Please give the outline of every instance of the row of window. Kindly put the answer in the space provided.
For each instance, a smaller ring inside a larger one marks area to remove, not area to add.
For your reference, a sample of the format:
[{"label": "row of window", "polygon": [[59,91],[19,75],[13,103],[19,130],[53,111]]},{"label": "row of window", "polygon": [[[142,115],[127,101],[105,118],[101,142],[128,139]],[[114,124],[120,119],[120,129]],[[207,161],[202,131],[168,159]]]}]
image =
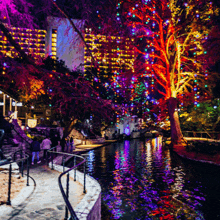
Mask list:
[{"label": "row of window", "polygon": [[[96,53],[92,53],[93,56],[100,57],[99,60],[100,58],[103,59],[115,59],[113,58],[118,59],[120,57],[122,59],[126,59],[124,58],[129,59],[133,59],[135,56],[132,54],[120,54],[120,56],[116,53],[110,53],[106,54],[106,53],[101,54],[101,55]],[[84,56],[87,57],[91,58],[90,54],[89,53],[85,53]]]},{"label": "row of window", "polygon": [[103,40],[108,39],[119,40],[134,41],[134,40],[133,38],[129,38],[117,36],[111,36],[99,35],[89,34],[85,34],[85,38],[101,39]]},{"label": "row of window", "polygon": [[[107,69],[111,69],[112,71],[124,68],[125,70],[129,70],[133,69],[133,67],[127,66],[123,67],[125,66],[122,67],[118,65],[115,65],[115,63],[109,63],[109,66],[104,65],[100,65],[99,68]],[[87,62],[84,66],[85,68],[90,67],[90,68],[94,66],[92,65],[91,65],[88,63]]]},{"label": "row of window", "polygon": [[[10,51],[2,50],[0,48],[0,53],[10,57],[15,58],[13,57],[20,55],[18,53],[14,51]],[[34,52],[35,57],[36,56],[39,56],[44,57],[45,56],[45,52]],[[28,54],[29,51],[26,51],[28,52],[24,52]]]},{"label": "row of window", "polygon": [[[12,36],[27,37],[28,38],[32,37],[33,38],[45,38],[46,35],[45,34],[41,34],[37,33],[33,34],[22,33],[18,32],[18,33],[13,32],[9,32]],[[2,31],[0,31],[0,36],[2,36],[3,38],[4,35]]]},{"label": "row of window", "polygon": [[57,29],[52,29],[52,33],[51,38],[52,41],[51,50],[52,51],[51,54],[52,59],[56,59],[57,51],[56,45],[58,44],[56,44],[57,40]]}]

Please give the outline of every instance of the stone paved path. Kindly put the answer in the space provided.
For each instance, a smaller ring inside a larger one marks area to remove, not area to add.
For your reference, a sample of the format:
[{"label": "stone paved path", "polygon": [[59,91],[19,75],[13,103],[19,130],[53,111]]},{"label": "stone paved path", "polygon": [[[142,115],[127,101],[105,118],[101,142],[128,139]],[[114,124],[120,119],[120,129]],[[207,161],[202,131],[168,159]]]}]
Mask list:
[{"label": "stone paved path", "polygon": [[[58,180],[59,172],[52,170],[45,165],[38,165],[38,164],[31,167],[30,171],[30,175],[34,180],[36,184],[32,194],[25,200],[20,203],[19,205],[12,207],[13,209],[10,213],[4,216],[0,212],[0,219],[3,220],[48,220],[59,220],[64,219],[65,215],[65,208],[64,201],[61,194],[58,184]],[[80,202],[84,195],[83,192],[83,187],[81,184],[70,179],[70,188],[69,199],[74,209],[79,202]],[[66,186],[66,178],[64,175],[63,180],[63,186]],[[30,185],[35,183],[30,180]],[[1,206],[0,211],[1,212]]]}]

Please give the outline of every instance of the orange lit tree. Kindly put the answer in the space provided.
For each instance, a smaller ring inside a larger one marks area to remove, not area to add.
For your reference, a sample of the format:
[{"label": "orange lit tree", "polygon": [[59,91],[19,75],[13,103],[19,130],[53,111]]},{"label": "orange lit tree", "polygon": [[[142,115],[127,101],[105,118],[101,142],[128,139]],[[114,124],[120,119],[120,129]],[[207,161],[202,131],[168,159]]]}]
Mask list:
[{"label": "orange lit tree", "polygon": [[148,73],[154,78],[155,88],[162,98],[160,99],[166,101],[171,125],[171,138],[173,144],[185,143],[181,130],[178,113],[178,102],[182,100],[185,96],[193,95],[193,99],[195,107],[199,107],[199,101],[203,98],[207,98],[208,89],[208,72],[206,58],[207,52],[204,45],[208,38],[213,25],[213,16],[217,15],[218,11],[212,2],[192,0],[185,1],[179,0],[147,0],[143,1],[120,1],[117,6],[120,10],[121,15],[121,20],[131,27],[132,35],[137,40],[136,51],[139,57],[145,58],[141,64],[145,71],[137,73],[140,75]]},{"label": "orange lit tree", "polygon": [[[32,55],[26,53],[14,38],[7,25],[29,28],[37,27],[36,26],[29,10],[32,5],[28,3],[30,1],[22,0],[18,2],[10,0],[8,0],[0,3],[0,10],[1,14],[0,19],[0,29],[7,43],[15,49],[17,56],[11,57],[7,57],[7,53],[0,54],[0,80],[0,87],[7,91],[9,90],[12,94],[16,94],[23,102],[29,106],[42,106],[45,108],[51,108],[56,111],[58,116],[66,122],[65,126],[66,134],[69,132],[76,119],[83,121],[85,119],[92,118],[94,124],[100,127],[104,122],[108,123],[112,120],[113,110],[111,105],[111,101],[104,100],[91,84],[82,77],[82,73],[77,73],[75,74],[66,68],[58,68],[57,60],[52,60],[50,66],[45,59]],[[56,65],[56,72],[54,69],[54,65]]]}]

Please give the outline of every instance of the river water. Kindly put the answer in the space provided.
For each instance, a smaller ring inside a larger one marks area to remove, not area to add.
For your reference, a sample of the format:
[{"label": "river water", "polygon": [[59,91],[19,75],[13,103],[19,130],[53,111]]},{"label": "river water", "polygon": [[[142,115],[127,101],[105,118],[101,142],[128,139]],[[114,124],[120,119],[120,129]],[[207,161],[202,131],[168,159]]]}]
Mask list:
[{"label": "river water", "polygon": [[136,140],[126,140],[120,143],[115,143],[90,151],[86,154],[87,164],[87,173],[94,178],[100,183],[102,190],[102,205],[107,208],[108,212],[104,212],[103,220],[111,219],[130,220],[165,219],[200,219],[213,220],[220,219],[220,167],[212,165],[199,163],[183,159],[170,150],[162,146],[162,136],[154,139],[147,139],[144,141]]}]

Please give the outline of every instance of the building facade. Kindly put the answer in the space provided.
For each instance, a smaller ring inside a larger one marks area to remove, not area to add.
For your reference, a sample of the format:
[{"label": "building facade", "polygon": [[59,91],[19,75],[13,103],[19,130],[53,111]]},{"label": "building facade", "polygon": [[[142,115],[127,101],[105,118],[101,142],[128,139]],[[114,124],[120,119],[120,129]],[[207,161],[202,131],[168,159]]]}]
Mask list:
[{"label": "building facade", "polygon": [[[20,46],[23,51],[28,54],[33,54],[36,58],[37,56],[44,57],[45,55],[45,44],[46,30],[36,29],[31,29],[15,27],[10,26],[6,24],[5,25],[12,37]],[[2,31],[0,31],[0,53],[7,56],[12,57],[12,58],[18,55],[18,53],[15,49],[10,43],[4,35]]]},{"label": "building facade", "polygon": [[[83,70],[84,58],[84,45],[83,41],[78,34],[73,28],[70,23],[68,19],[52,17],[48,17],[47,20],[48,23],[46,39],[46,56],[50,56],[55,59],[57,58],[61,60],[65,61],[66,66],[71,70],[79,69]],[[84,21],[82,20],[76,19],[72,19],[72,21],[79,31],[82,33],[84,32]]]},{"label": "building facade", "polygon": [[124,72],[129,71],[134,73],[134,67],[135,53],[133,43],[134,43],[134,39],[118,36],[114,36],[96,35],[91,32],[91,28],[85,28],[85,41],[89,48],[85,47],[84,61],[84,65],[85,69],[90,69],[94,67],[94,63],[92,61],[92,55],[98,67],[98,73],[103,73],[107,77],[108,77],[107,73],[112,72],[110,73]]}]

